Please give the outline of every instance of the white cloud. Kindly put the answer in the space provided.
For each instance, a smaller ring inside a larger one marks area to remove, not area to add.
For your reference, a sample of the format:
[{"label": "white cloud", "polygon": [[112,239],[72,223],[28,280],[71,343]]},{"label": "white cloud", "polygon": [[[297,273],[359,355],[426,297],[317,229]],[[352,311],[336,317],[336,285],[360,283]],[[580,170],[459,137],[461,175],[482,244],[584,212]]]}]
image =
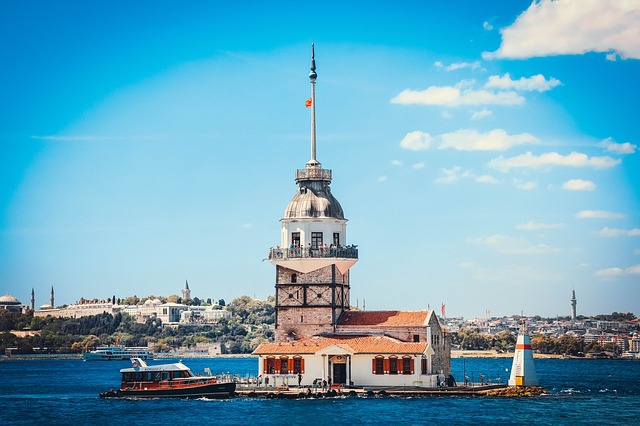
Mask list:
[{"label": "white cloud", "polygon": [[462,69],[469,68],[473,70],[480,68],[481,65],[480,61],[468,62],[459,62],[453,63],[447,66],[445,66],[441,61],[437,61],[433,64],[438,68],[442,68],[448,71],[452,71]]},{"label": "white cloud", "polygon": [[423,169],[425,168],[425,163],[423,162],[419,162],[412,165],[412,168],[416,170]]},{"label": "white cloud", "polygon": [[484,109],[478,111],[474,111],[471,117],[472,120],[480,120],[488,117],[492,115],[494,113],[486,108],[482,108]]},{"label": "white cloud", "polygon": [[574,217],[581,219],[619,219],[627,217],[623,214],[612,212],[600,210],[584,210],[578,212]]},{"label": "white cloud", "polygon": [[614,267],[610,268],[599,270],[595,272],[595,276],[599,278],[612,278],[624,275],[624,271],[622,268]]},{"label": "white cloud", "polygon": [[548,81],[541,73],[527,78],[522,77],[518,80],[512,80],[509,73],[505,73],[503,77],[495,75],[490,77],[485,85],[485,88],[491,88],[503,90],[513,89],[521,91],[534,91],[542,92],[550,90],[562,83],[560,81],[552,77]]},{"label": "white cloud", "polygon": [[454,183],[463,178],[472,177],[475,175],[470,171],[462,171],[461,167],[456,166],[451,169],[441,168],[441,170],[445,175],[436,179],[436,183],[445,184],[449,184]]},{"label": "white cloud", "polygon": [[592,167],[600,169],[613,167],[620,164],[621,160],[612,158],[607,156],[601,157],[590,157],[583,153],[573,152],[567,155],[563,155],[556,152],[545,153],[538,156],[534,155],[530,152],[510,158],[505,158],[501,156],[490,161],[489,166],[507,172],[512,168],[540,168],[546,166],[588,167]]},{"label": "white cloud", "polygon": [[515,181],[514,179],[514,183],[517,189],[526,190],[530,190],[534,189],[538,186],[537,182],[531,181],[521,181],[516,179]]},{"label": "white cloud", "polygon": [[516,20],[512,25],[501,30],[502,42],[498,50],[494,52],[483,52],[483,59],[502,58],[523,58],[570,54],[583,54],[587,52],[605,52],[608,60],[617,55],[624,59],[629,58],[640,59],[640,8],[637,1],[567,0],[535,0]]},{"label": "white cloud", "polygon": [[391,160],[390,162],[392,166],[401,167],[403,166],[403,162],[399,160]]},{"label": "white cloud", "polygon": [[618,143],[614,142],[612,138],[609,137],[601,142],[599,145],[609,152],[613,152],[617,154],[634,154],[637,148],[637,145],[628,142],[622,143]]},{"label": "white cloud", "polygon": [[640,236],[640,229],[636,228],[628,230],[624,229],[610,228],[606,227],[597,232],[598,235],[605,237],[629,236],[631,237]]},{"label": "white cloud", "polygon": [[442,111],[441,115],[443,119],[448,119],[448,120],[453,118],[453,116],[450,112],[445,110],[446,111]]},{"label": "white cloud", "polygon": [[379,182],[384,182],[388,180],[387,176],[380,176],[378,179]]},{"label": "white cloud", "polygon": [[401,147],[409,150],[416,151],[424,150],[428,149],[432,142],[432,139],[429,133],[422,132],[418,131],[414,131],[409,133],[404,137],[400,143]]},{"label": "white cloud", "polygon": [[414,131],[407,134],[400,143],[401,147],[408,150],[419,151],[429,149],[432,145],[436,146],[440,149],[452,148],[461,151],[504,151],[514,146],[527,143],[534,143],[539,142],[537,138],[529,133],[525,133],[514,135],[510,135],[505,131],[501,129],[495,129],[485,133],[481,133],[473,129],[460,129],[456,131],[435,136],[431,136],[428,132]]},{"label": "white cloud", "polygon": [[393,103],[407,105],[415,104],[422,105],[436,105],[454,107],[464,105],[519,105],[524,103],[525,99],[514,91],[494,92],[487,90],[475,90],[463,87],[468,85],[468,82],[460,82],[463,83],[456,86],[431,86],[424,90],[415,90],[405,89],[390,101]]},{"label": "white cloud", "polygon": [[529,221],[523,224],[518,224],[515,228],[519,230],[525,230],[530,231],[546,229],[559,229],[564,228],[564,224],[560,223],[554,224],[550,224],[538,223],[531,221]]},{"label": "white cloud", "polygon": [[549,246],[545,244],[533,244],[523,238],[517,238],[498,234],[487,237],[484,237],[469,239],[468,242],[481,245],[485,245],[505,254],[539,254],[556,253],[561,251],[560,249]]},{"label": "white cloud", "polygon": [[608,268],[596,271],[595,274],[598,278],[609,279],[626,275],[640,275],[640,264],[625,268],[615,267]]},{"label": "white cloud", "polygon": [[596,184],[591,181],[579,179],[573,179],[564,183],[562,187],[566,190],[575,191],[591,191],[596,189]]},{"label": "white cloud", "polygon": [[462,151],[503,151],[508,149],[513,146],[526,143],[534,143],[538,141],[534,136],[528,133],[524,133],[516,135],[510,135],[501,129],[497,129],[484,133],[480,133],[472,129],[461,129],[450,133],[443,134],[439,137],[442,141],[438,149],[451,148]]},{"label": "white cloud", "polygon": [[493,26],[487,21],[483,22],[483,28],[487,31],[489,31],[493,30]]},{"label": "white cloud", "polygon": [[478,183],[498,183],[499,181],[497,179],[492,176],[488,175],[479,175],[481,176],[477,176],[475,180]]}]

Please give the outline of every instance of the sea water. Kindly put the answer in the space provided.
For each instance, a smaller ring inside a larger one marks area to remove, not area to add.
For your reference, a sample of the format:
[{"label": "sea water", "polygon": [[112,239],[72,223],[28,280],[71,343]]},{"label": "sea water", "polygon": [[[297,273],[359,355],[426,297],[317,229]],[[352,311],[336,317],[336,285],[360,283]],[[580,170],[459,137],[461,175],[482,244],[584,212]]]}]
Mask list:
[{"label": "sea water", "polygon": [[[351,397],[320,399],[287,400],[252,398],[234,398],[226,400],[204,400],[162,399],[140,400],[100,399],[99,392],[119,387],[119,369],[130,366],[129,361],[87,362],[80,360],[0,360],[0,425],[44,424],[49,425],[101,425],[105,424],[132,425],[198,425],[203,424],[226,425],[449,425],[472,424],[598,425],[609,424],[640,425],[640,361],[569,359],[537,359],[535,364],[540,384],[551,393],[545,396],[513,398],[454,396],[407,398],[391,397]],[[508,379],[512,359],[465,358],[452,360],[452,373],[460,384],[465,374],[473,382],[487,381],[505,383]],[[207,358],[184,360],[194,373],[202,373],[207,366],[214,374],[228,372],[244,377],[257,375],[257,358]],[[162,364],[167,360],[149,362]]]}]

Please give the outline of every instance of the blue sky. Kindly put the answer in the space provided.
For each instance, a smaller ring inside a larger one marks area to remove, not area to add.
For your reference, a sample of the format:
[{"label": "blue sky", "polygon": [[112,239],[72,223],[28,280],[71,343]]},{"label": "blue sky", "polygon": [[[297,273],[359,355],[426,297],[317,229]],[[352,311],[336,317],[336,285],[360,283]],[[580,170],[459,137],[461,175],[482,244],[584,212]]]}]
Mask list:
[{"label": "blue sky", "polygon": [[91,298],[178,294],[187,278],[194,296],[229,299],[244,294],[263,298],[274,293],[274,267],[264,260],[270,247],[279,244],[280,219],[295,190],[294,171],[309,159],[309,66],[311,42],[315,42],[317,69],[317,159],[334,174],[332,189],[348,217],[348,243],[359,244],[360,260],[351,270],[352,302],[371,310],[440,308],[445,303],[447,316],[471,317],[518,314],[569,315],[571,290],[575,287],[579,314],[638,311],[640,284],[639,131],[637,107],[640,96],[640,1],[535,1],[439,1],[349,2],[121,2],[115,1],[3,2],[0,6],[1,97],[0,102],[0,293],[10,293],[26,304],[33,286],[37,305],[46,303],[51,286],[56,289],[56,305]]}]

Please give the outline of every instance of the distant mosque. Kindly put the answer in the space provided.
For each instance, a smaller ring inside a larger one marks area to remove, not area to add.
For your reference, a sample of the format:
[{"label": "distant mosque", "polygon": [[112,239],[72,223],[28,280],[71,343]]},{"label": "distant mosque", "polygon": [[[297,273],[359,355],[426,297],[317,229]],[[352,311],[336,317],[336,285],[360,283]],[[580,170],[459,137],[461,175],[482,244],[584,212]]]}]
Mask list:
[{"label": "distant mosque", "polygon": [[310,74],[311,96],[306,102],[306,106],[311,108],[311,157],[303,169],[296,170],[295,177],[297,188],[281,219],[280,245],[269,250],[269,259],[276,269],[275,298],[276,323],[275,342],[260,344],[253,353],[259,357],[259,374],[275,385],[286,384],[289,378],[297,378],[302,386],[311,386],[316,379],[324,379],[335,385],[371,385],[394,386],[409,385],[434,387],[449,379],[451,346],[447,332],[443,330],[433,310],[411,311],[359,311],[350,309],[350,269],[358,260],[358,247],[347,242],[346,227],[347,222],[341,205],[331,191],[332,171],[323,168],[316,158],[315,84],[317,78],[314,54],[312,47]]}]

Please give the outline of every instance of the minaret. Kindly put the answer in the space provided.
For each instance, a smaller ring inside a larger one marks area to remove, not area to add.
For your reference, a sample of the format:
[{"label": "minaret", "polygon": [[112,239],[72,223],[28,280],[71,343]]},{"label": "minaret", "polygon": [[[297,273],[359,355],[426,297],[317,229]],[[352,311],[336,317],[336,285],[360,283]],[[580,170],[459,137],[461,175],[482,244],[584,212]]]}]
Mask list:
[{"label": "minaret", "polygon": [[319,334],[333,332],[342,312],[349,309],[349,270],[358,260],[357,246],[346,246],[346,221],[341,205],[331,192],[332,171],[323,168],[316,158],[315,84],[317,77],[313,44],[309,77],[311,84],[311,98],[307,105],[311,107],[311,159],[306,163],[305,168],[296,170],[295,181],[298,187],[287,207],[281,220],[281,245],[269,251],[269,259],[276,267],[276,341],[295,340]]},{"label": "minaret", "polygon": [[53,309],[55,307],[54,302],[54,289],[52,285],[50,296],[50,304]]},{"label": "minaret", "polygon": [[576,320],[576,312],[577,300],[575,294],[575,289],[572,289],[571,306],[571,320],[574,321]]},{"label": "minaret", "polygon": [[34,288],[32,287],[30,303],[31,305],[31,310],[34,311],[35,309],[35,295]]},{"label": "minaret", "polygon": [[191,295],[191,291],[189,288],[188,282],[189,281],[185,280],[185,285],[183,289],[182,290],[182,295],[183,295],[182,299],[183,303],[191,299],[190,293]]}]

